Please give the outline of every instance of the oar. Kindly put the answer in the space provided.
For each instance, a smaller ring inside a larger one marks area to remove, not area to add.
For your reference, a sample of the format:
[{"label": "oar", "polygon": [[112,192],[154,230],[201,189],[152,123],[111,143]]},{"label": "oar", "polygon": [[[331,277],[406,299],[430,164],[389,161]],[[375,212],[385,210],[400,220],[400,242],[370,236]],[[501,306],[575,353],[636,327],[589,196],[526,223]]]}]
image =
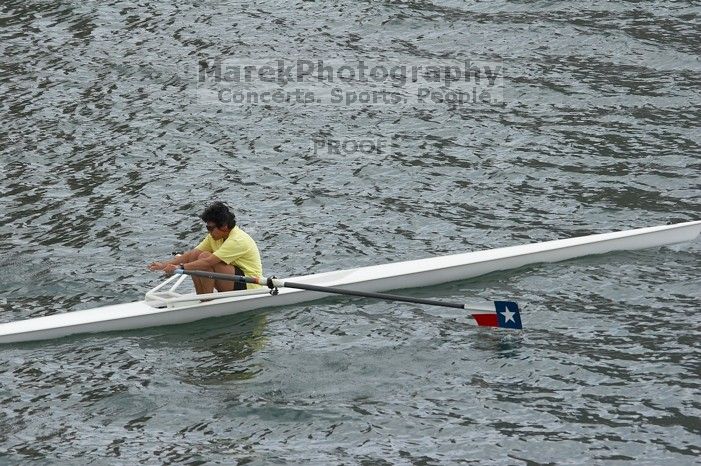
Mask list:
[{"label": "oar", "polygon": [[362,297],[429,305],[479,311],[471,314],[480,326],[488,326],[518,329],[522,328],[519,309],[516,302],[508,301],[494,301],[494,310],[482,306],[459,303],[453,303],[384,293],[360,291],[334,287],[292,282],[271,277],[258,277],[235,275],[204,271],[188,270],[177,268],[174,273],[201,277],[262,285],[268,286],[275,293],[278,288],[290,288],[327,293]]}]

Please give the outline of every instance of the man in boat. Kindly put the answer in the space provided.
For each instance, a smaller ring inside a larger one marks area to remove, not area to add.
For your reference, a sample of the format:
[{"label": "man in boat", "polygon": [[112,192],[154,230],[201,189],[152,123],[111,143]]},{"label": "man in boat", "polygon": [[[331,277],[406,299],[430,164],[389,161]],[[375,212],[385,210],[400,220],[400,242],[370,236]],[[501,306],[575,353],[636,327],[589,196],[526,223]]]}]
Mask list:
[{"label": "man in boat", "polygon": [[[204,221],[209,234],[193,249],[168,261],[151,263],[147,268],[152,271],[160,270],[171,275],[177,268],[182,267],[186,270],[196,270],[230,274],[254,276],[262,276],[262,266],[258,247],[254,241],[249,235],[236,225],[235,214],[223,202],[216,202],[205,209],[200,218]],[[226,280],[217,280],[201,277],[192,277],[197,294],[213,293],[214,289],[220,292],[247,289],[247,284]],[[248,287],[253,288],[259,286],[249,284]]]}]

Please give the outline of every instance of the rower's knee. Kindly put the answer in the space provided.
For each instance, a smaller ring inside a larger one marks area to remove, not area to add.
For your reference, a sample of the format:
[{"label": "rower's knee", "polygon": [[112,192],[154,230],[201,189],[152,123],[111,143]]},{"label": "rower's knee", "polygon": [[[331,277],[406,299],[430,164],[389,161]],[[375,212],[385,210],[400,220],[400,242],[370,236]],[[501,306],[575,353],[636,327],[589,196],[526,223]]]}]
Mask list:
[{"label": "rower's knee", "polygon": [[205,259],[211,257],[213,254],[211,252],[203,251],[199,251],[198,255],[197,256],[197,260],[201,259]]}]

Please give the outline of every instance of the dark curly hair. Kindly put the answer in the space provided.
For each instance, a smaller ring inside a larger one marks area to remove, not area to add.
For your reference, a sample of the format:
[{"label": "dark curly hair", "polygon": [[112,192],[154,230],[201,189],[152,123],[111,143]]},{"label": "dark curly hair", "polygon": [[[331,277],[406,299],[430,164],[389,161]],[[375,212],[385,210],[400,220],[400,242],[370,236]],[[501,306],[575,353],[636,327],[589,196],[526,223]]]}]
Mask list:
[{"label": "dark curly hair", "polygon": [[231,211],[227,205],[222,202],[217,201],[206,208],[200,217],[205,222],[212,222],[218,227],[227,226],[232,230],[236,225],[236,221],[235,214]]}]

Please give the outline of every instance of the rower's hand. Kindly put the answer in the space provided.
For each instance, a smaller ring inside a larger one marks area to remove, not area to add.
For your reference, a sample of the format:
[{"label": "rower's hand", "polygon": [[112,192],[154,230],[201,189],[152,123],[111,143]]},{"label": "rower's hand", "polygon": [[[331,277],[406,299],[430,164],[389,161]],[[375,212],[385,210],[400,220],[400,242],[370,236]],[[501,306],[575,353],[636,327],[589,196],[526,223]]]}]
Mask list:
[{"label": "rower's hand", "polygon": [[167,275],[172,275],[179,267],[179,266],[171,264],[166,264],[161,270]]},{"label": "rower's hand", "polygon": [[154,262],[148,265],[148,270],[153,271],[163,270],[166,265],[167,264],[165,264],[161,262]]}]

